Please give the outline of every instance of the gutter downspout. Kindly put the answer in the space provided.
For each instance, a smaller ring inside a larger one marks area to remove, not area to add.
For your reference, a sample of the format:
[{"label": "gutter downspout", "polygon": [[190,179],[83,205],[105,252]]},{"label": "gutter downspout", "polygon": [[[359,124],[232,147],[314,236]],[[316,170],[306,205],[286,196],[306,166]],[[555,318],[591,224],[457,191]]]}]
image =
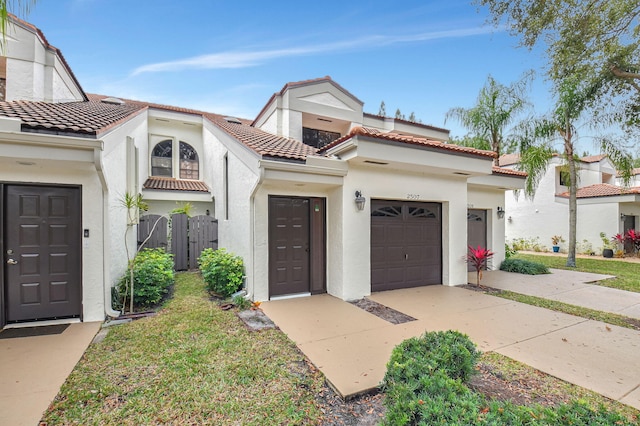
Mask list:
[{"label": "gutter downspout", "polygon": [[255,183],[250,193],[250,218],[251,222],[250,231],[250,245],[252,248],[252,266],[251,283],[252,291],[247,291],[247,298],[251,300],[252,295],[253,297],[255,282],[254,283],[255,274],[253,273],[255,270],[256,261],[255,238],[255,228],[256,224],[255,219],[255,196],[262,183],[264,180],[265,171],[263,166],[259,165],[259,175],[258,179]]},{"label": "gutter downspout", "polygon": [[104,173],[101,153],[102,149],[94,148],[94,164],[102,187],[103,201],[102,211],[103,225],[102,235],[103,241],[103,276],[104,298],[104,310],[106,315],[110,317],[117,318],[121,313],[113,309],[111,302],[112,296],[111,294],[109,260],[110,246],[110,238],[107,237],[107,233],[110,229],[109,224],[108,210],[109,204],[109,188]]}]

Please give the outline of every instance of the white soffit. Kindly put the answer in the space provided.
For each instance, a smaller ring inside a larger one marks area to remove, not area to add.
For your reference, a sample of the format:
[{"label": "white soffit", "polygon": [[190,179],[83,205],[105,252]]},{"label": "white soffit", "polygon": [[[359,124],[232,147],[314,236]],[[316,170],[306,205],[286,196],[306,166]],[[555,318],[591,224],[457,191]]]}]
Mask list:
[{"label": "white soffit", "polygon": [[303,101],[332,107],[349,111],[354,111],[353,109],[332,94],[328,92],[324,92],[300,97],[298,99]]}]

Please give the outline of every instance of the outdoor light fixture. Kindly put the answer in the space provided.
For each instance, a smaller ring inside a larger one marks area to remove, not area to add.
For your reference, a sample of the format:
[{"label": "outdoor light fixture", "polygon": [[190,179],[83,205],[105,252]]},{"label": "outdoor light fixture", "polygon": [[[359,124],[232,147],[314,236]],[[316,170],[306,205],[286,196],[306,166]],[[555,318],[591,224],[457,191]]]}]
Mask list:
[{"label": "outdoor light fixture", "polygon": [[499,219],[503,219],[505,215],[505,211],[502,207],[498,206],[497,209],[497,215]]},{"label": "outdoor light fixture", "polygon": [[623,213],[620,214],[620,219],[621,221],[625,221],[626,217],[627,216]]},{"label": "outdoor light fixture", "polygon": [[362,195],[361,191],[356,191],[355,194],[355,203],[359,211],[363,211],[365,206],[366,198]]}]

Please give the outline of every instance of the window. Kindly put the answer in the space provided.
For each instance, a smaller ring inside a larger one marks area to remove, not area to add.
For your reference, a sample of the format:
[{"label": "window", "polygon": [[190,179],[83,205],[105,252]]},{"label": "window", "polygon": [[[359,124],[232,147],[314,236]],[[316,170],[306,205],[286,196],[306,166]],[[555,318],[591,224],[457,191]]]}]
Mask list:
[{"label": "window", "polygon": [[199,165],[198,156],[194,148],[190,145],[184,142],[180,141],[180,179],[199,179]]},{"label": "window", "polygon": [[559,178],[559,183],[560,185],[569,187],[570,185],[570,176],[569,172],[564,171],[560,171]]},{"label": "window", "polygon": [[[174,159],[173,140],[167,139],[156,144],[151,153],[151,176],[174,177],[173,171]],[[195,149],[188,143],[180,141],[178,150],[179,158],[176,159],[179,172],[178,178],[182,179],[199,179],[199,158]]]},{"label": "window", "polygon": [[322,148],[340,137],[340,133],[314,129],[303,127],[303,143],[311,146],[317,148]]},{"label": "window", "polygon": [[172,140],[165,140],[157,143],[152,152],[151,158],[152,176],[163,176],[172,177]]}]

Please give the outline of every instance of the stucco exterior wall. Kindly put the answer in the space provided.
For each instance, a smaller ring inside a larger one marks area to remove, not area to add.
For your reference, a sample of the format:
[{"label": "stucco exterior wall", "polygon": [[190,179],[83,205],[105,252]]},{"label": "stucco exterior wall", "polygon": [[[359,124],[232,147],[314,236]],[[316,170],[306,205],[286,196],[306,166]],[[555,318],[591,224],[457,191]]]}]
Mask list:
[{"label": "stucco exterior wall", "polygon": [[10,25],[6,51],[7,61],[7,75],[6,100],[31,100],[36,101],[59,102],[82,100],[83,96],[81,90],[76,84],[53,50],[47,48],[36,34],[18,25]]},{"label": "stucco exterior wall", "polygon": [[[254,268],[254,251],[259,249],[253,238],[254,229],[257,225],[252,222],[253,208],[252,201],[253,193],[259,178],[257,174],[258,158],[244,147],[232,141],[218,129],[211,125],[207,125],[203,133],[204,141],[205,180],[211,189],[215,204],[214,208],[215,216],[218,220],[218,229],[219,247],[242,257],[245,265],[247,291],[253,296],[255,275]],[[225,158],[226,157],[228,173],[225,177]],[[262,296],[255,300],[266,300]]]}]

